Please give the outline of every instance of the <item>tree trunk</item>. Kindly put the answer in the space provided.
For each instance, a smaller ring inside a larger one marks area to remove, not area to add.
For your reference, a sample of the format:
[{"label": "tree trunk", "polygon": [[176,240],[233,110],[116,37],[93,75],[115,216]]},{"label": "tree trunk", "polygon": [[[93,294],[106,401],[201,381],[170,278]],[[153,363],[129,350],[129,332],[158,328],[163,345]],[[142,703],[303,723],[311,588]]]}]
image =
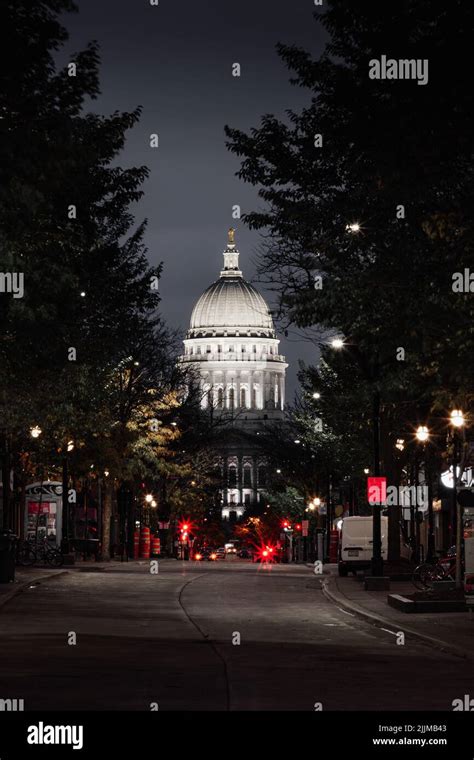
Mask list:
[{"label": "tree trunk", "polygon": [[104,484],[102,515],[102,558],[106,561],[110,560],[111,523],[112,513],[113,481],[107,478]]}]

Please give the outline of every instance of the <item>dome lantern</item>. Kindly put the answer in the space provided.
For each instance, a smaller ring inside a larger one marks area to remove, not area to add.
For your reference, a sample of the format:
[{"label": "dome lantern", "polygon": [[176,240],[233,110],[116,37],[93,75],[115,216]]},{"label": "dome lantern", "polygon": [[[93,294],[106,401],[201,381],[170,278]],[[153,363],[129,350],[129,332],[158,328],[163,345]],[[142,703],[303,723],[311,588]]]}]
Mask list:
[{"label": "dome lantern", "polygon": [[235,244],[235,231],[233,228],[229,228],[228,233],[228,241],[226,249],[223,253],[224,259],[224,267],[220,274],[223,277],[242,277],[242,273],[239,267],[239,252]]}]

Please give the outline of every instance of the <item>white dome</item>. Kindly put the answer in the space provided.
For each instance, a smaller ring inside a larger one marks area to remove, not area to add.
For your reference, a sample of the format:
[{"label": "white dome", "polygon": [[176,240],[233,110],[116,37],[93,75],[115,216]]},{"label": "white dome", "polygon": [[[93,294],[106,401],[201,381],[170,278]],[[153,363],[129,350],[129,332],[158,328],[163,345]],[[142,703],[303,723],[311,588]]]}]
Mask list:
[{"label": "white dome", "polygon": [[188,334],[187,338],[209,335],[234,335],[238,333],[244,336],[248,334],[275,337],[273,321],[267,305],[263,297],[250,283],[243,279],[242,274],[238,267],[238,259],[239,253],[231,237],[224,253],[224,268],[221,272],[220,278],[207,288],[198,300],[192,312]]}]

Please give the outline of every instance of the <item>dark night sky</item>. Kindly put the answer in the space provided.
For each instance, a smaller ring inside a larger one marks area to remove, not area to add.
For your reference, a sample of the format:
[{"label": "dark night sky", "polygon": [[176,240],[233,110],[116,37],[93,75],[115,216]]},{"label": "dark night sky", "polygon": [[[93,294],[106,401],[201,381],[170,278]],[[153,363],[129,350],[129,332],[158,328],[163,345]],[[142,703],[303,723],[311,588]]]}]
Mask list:
[{"label": "dark night sky", "polygon": [[[246,129],[257,126],[264,112],[283,116],[286,108],[298,109],[309,102],[309,93],[289,84],[289,73],[275,52],[276,42],[296,43],[318,55],[323,46],[324,32],[313,19],[314,0],[159,0],[159,7],[150,6],[149,0],[76,0],[81,12],[63,19],[71,35],[66,51],[76,51],[95,38],[101,47],[101,97],[91,107],[105,115],[115,110],[130,110],[141,104],[144,113],[138,126],[129,134],[121,165],[146,164],[152,172],[144,188],[146,194],[136,210],[137,219],[148,217],[147,243],[151,262],[164,262],[161,290],[163,315],[172,326],[186,329],[193,304],[204,289],[219,275],[228,226],[234,225],[245,278],[255,281],[253,260],[260,237],[231,216],[232,205],[239,204],[244,212],[257,206],[256,190],[234,177],[240,162],[224,147],[224,124]],[[296,365],[298,357],[314,363],[318,350],[306,342],[282,340],[282,351],[290,361],[288,375],[290,398],[296,387]],[[149,134],[157,132],[161,146],[155,150],[149,147]],[[230,75],[233,62],[241,63],[241,78]]]}]

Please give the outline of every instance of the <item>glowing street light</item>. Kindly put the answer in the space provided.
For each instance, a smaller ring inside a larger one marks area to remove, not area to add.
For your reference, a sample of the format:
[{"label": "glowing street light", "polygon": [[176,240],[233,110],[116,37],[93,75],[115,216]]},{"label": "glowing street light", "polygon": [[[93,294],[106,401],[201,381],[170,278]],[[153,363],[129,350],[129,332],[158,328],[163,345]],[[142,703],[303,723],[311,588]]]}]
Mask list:
[{"label": "glowing street light", "polygon": [[364,474],[368,475],[370,471],[369,468],[364,468]]},{"label": "glowing street light", "polygon": [[151,494],[146,494],[145,499],[146,502],[150,504],[152,503],[153,499],[153,495]]},{"label": "glowing street light", "polygon": [[339,350],[343,348],[344,344],[344,343],[343,339],[339,338],[335,338],[331,340],[331,345],[333,349]]},{"label": "glowing street light", "polygon": [[454,427],[459,428],[464,426],[465,422],[464,414],[460,409],[456,409],[451,412],[450,417],[450,422]]},{"label": "glowing street light", "polygon": [[361,228],[361,227],[360,223],[356,222],[352,222],[354,223],[347,224],[346,227],[346,231],[347,231],[351,233],[356,233],[360,232]]},{"label": "glowing street light", "polygon": [[405,447],[405,440],[400,438],[396,440],[396,442],[395,446],[398,450],[403,451]]},{"label": "glowing street light", "polygon": [[67,451],[70,452],[74,450],[74,441],[71,440],[67,442]]},{"label": "glowing street light", "polygon": [[316,400],[319,399],[320,399],[321,395],[319,392],[315,392],[312,394],[312,398]]},{"label": "glowing street light", "polygon": [[416,431],[416,436],[417,440],[423,443],[429,440],[430,434],[428,428],[425,426],[418,426],[417,430]]},{"label": "glowing street light", "polygon": [[42,434],[42,429],[37,425],[30,429],[30,436],[36,439]]}]

